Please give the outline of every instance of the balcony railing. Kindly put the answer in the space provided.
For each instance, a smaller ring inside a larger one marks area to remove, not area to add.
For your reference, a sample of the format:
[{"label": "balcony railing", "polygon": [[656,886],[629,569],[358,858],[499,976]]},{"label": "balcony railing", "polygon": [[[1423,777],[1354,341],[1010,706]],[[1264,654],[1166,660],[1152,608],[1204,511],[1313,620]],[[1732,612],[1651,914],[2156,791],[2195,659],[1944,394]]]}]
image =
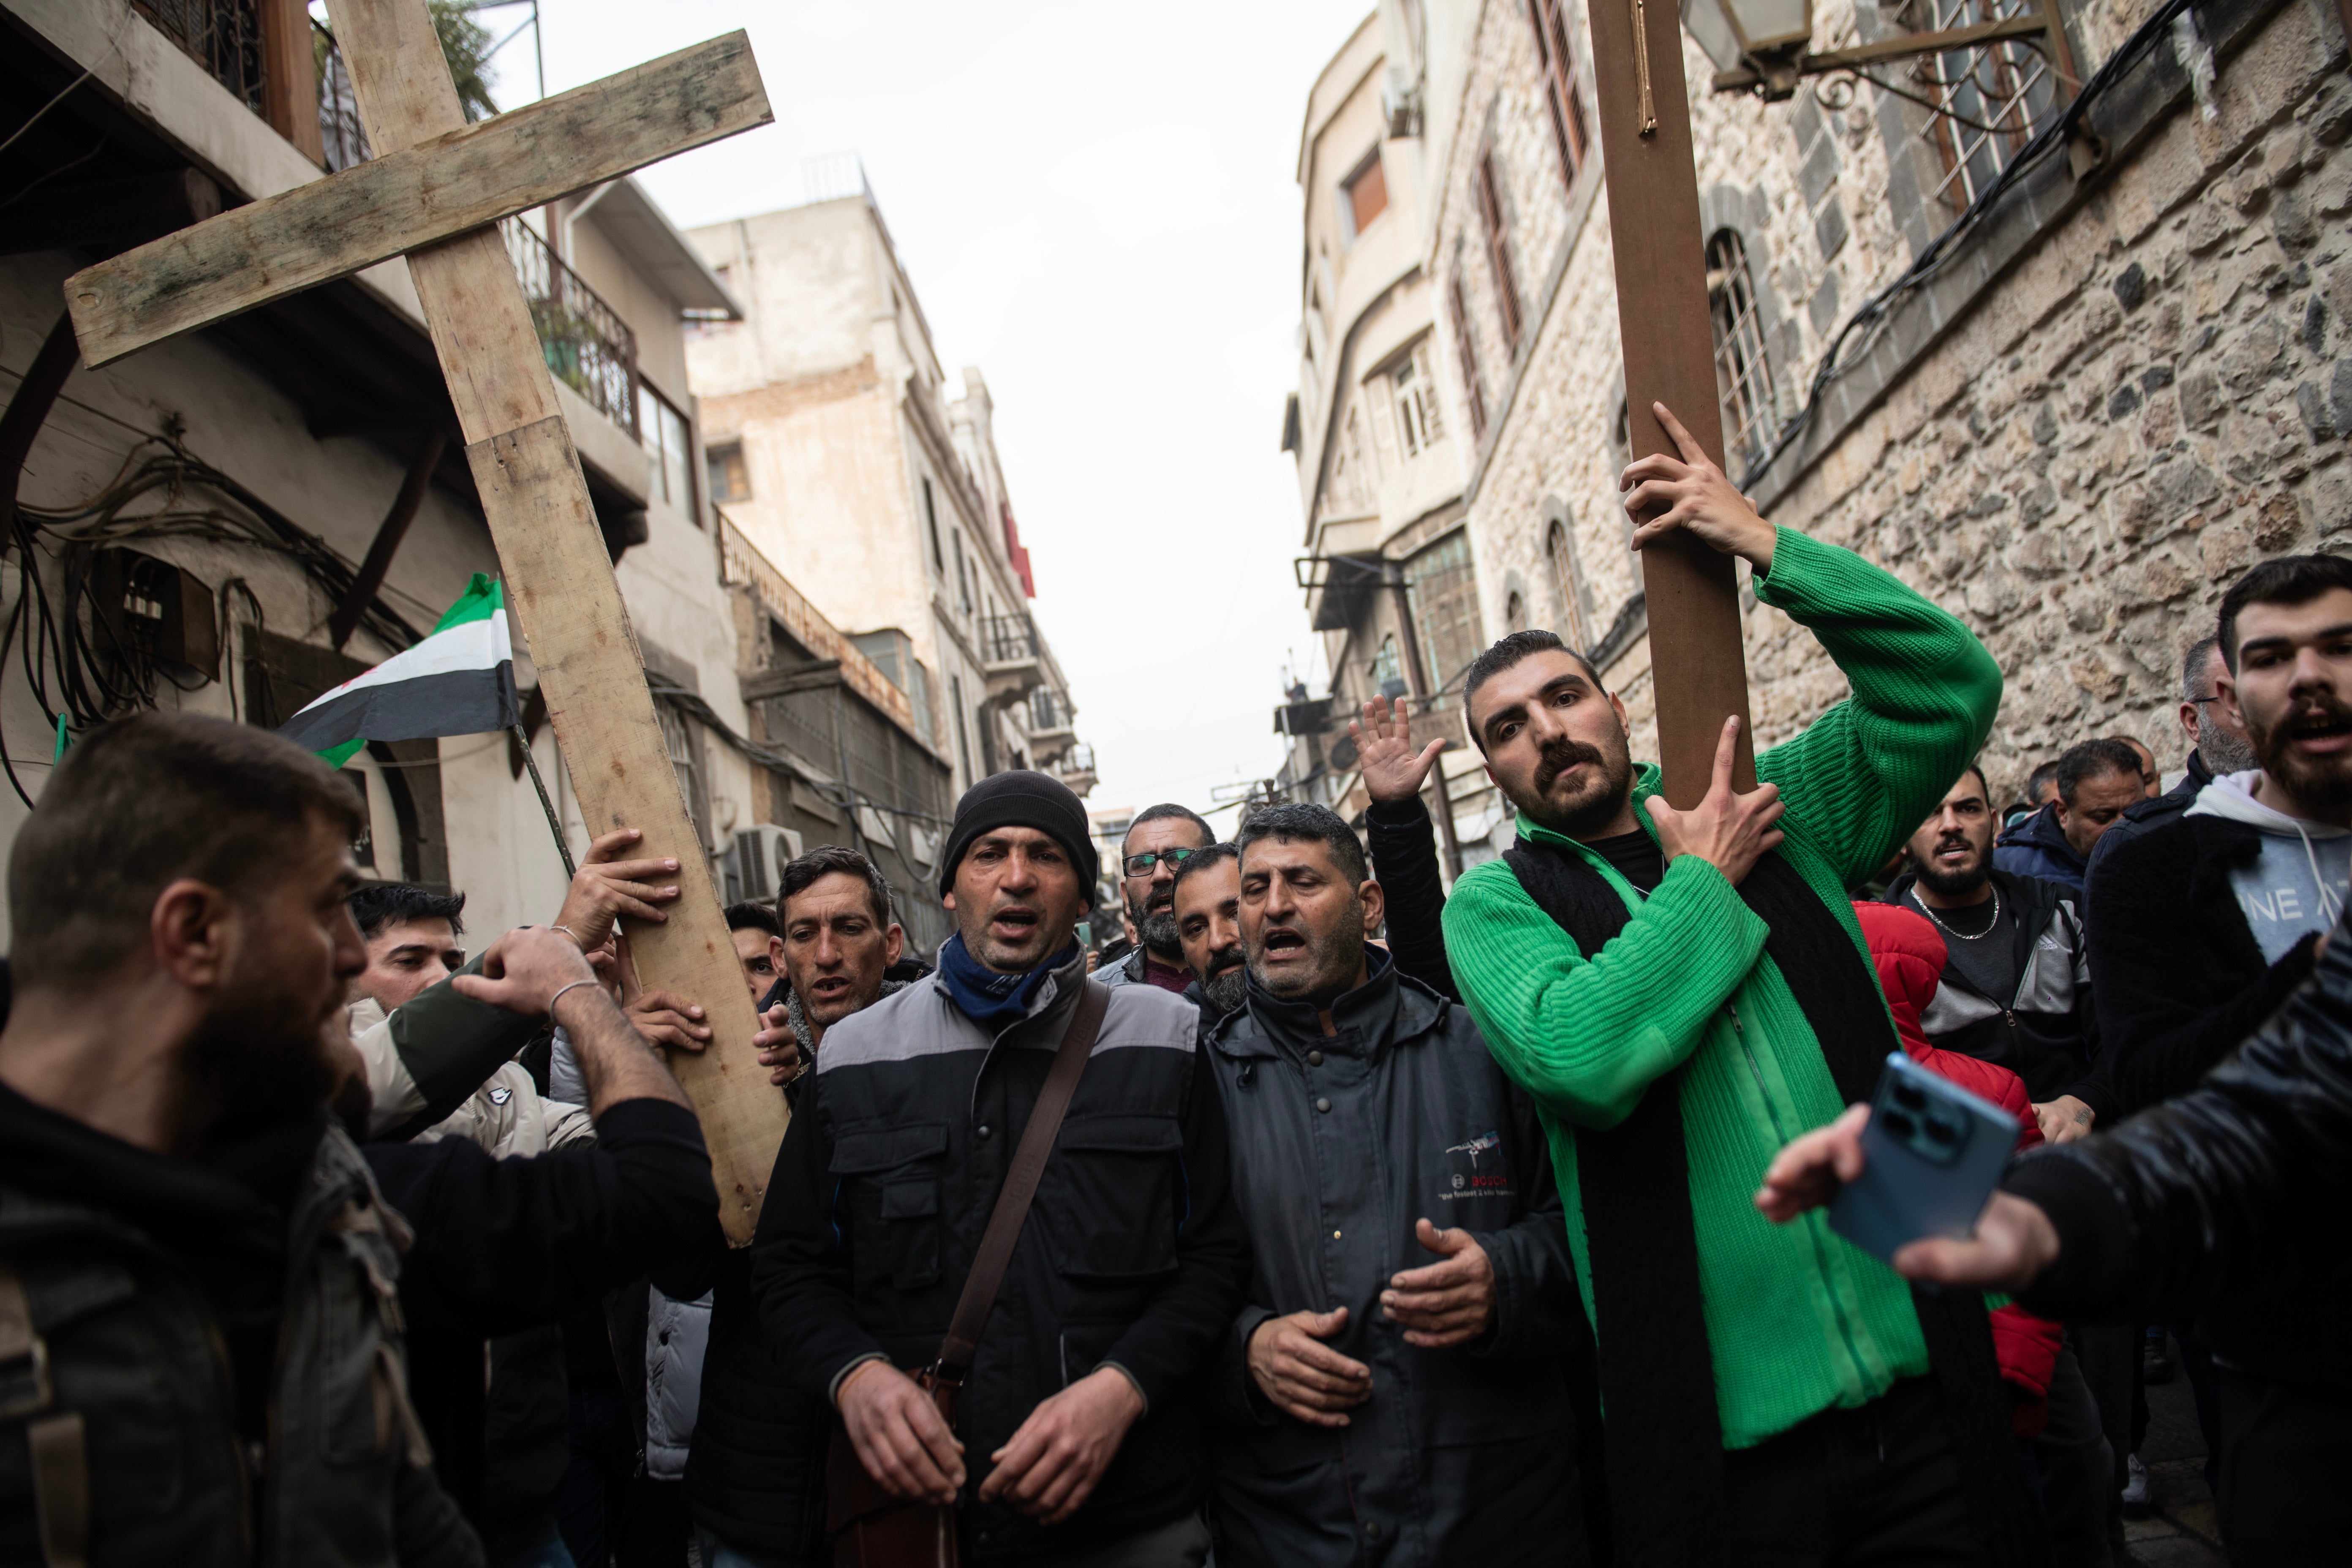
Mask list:
[{"label": "balcony railing", "polygon": [[258,0],[133,0],[134,7],[174,43],[200,63],[225,87],[256,113],[265,112],[265,58]]},{"label": "balcony railing", "polygon": [[521,281],[550,371],[635,438],[640,438],[636,389],[636,353],[633,331],[606,301],[559,258],[541,237],[517,217],[500,224]]},{"label": "balcony railing", "polygon": [[318,110],[325,163],[330,172],[339,172],[373,158],[359,116],[350,74],[332,32],[314,18],[312,22],[312,46],[318,93]]},{"label": "balcony railing", "polygon": [[984,661],[992,665],[1033,661],[1039,658],[1038,639],[1034,623],[1026,614],[982,616],[981,622],[981,638]]},{"label": "balcony railing", "polygon": [[1074,710],[1067,699],[1053,689],[1041,688],[1030,695],[1029,730],[1038,733],[1067,730],[1074,721]]}]

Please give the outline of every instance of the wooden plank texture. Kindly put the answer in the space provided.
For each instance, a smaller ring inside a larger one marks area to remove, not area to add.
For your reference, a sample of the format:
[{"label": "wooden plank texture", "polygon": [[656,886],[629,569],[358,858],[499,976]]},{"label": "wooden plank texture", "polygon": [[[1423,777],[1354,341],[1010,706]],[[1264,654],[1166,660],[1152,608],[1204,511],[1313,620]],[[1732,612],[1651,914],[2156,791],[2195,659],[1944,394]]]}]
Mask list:
[{"label": "wooden plank texture", "polygon": [[471,445],[467,453],[506,575],[508,596],[526,639],[584,819],[594,834],[628,825],[646,832],[641,853],[677,855],[681,895],[663,925],[630,922],[631,949],[644,984],[677,991],[703,1004],[715,1037],[702,1054],[672,1053],[672,1067],[697,1106],[720,1194],[722,1221],[732,1242],[747,1246],[788,1117],[783,1096],[769,1081],[750,1040],[756,1023],[707,859],[700,853],[658,725],[628,620],[567,427],[560,416]]},{"label": "wooden plank texture", "polygon": [[[478,230],[410,255],[410,267],[467,442],[467,455],[506,577],[507,591],[554,718],[557,742],[593,831],[632,826],[646,834],[637,852],[679,859],[681,895],[665,924],[632,926],[632,952],[642,982],[700,1002],[714,1038],[699,1058],[678,1052],[672,1066],[698,1108],[721,1199],[721,1222],[734,1245],[748,1245],[789,1112],[750,1044],[758,1022],[740,974],[719,900],[661,736],[628,617],[515,270],[496,232]],[[442,137],[463,119],[424,0],[335,0],[334,16],[370,142],[387,154]]]},{"label": "wooden plank texture", "polygon": [[[369,99],[385,97],[383,82],[360,95],[362,116],[380,156],[344,172],[228,212],[85,269],[66,280],[66,295],[88,366],[99,366],[136,350],[634,171],[666,156],[769,122],[772,119],[744,32],[738,31],[579,89],[468,125],[429,114],[438,132],[377,143]],[[436,46],[427,61],[454,110],[456,96]],[[356,85],[363,47],[349,35],[344,41]],[[336,10],[357,17],[376,8],[345,0]],[[404,88],[427,74],[402,68],[396,74]]]},{"label": "wooden plank texture", "polygon": [[[1677,451],[1651,411],[1654,400],[1670,407],[1719,465],[1724,451],[1705,258],[1677,7],[1668,0],[1594,0],[1589,10],[1607,183],[1633,457]],[[1743,718],[1735,787],[1753,788],[1753,762],[1737,582],[1733,561],[1685,534],[1647,546],[1642,555],[1664,792],[1672,805],[1687,810],[1706,793],[1723,720],[1734,712]],[[1636,24],[1642,25],[1655,129],[1644,136]]]}]

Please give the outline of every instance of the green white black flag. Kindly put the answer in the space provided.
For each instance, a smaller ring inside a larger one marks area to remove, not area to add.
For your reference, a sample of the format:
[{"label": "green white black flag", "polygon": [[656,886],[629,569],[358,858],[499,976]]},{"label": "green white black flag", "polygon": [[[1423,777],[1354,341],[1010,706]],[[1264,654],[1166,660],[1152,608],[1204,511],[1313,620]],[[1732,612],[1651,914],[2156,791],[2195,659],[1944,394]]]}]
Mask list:
[{"label": "green white black flag", "polygon": [[487,732],[508,729],[518,721],[519,709],[508,623],[500,584],[479,573],[424,641],[321,695],[279,728],[279,732],[310,751],[330,753],[337,765],[363,741],[385,742]]}]

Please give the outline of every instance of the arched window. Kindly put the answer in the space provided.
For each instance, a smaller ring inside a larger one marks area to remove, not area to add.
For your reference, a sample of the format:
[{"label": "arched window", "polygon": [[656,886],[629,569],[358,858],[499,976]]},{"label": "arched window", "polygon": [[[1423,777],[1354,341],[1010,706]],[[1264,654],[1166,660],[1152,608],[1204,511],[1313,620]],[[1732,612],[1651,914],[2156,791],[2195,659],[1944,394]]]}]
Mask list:
[{"label": "arched window", "polygon": [[1523,595],[1514,590],[1507,595],[1505,610],[1505,629],[1507,633],[1523,628],[1525,621],[1525,604]]},{"label": "arched window", "polygon": [[1589,651],[1591,643],[1583,611],[1580,574],[1577,565],[1573,538],[1564,519],[1555,518],[1549,522],[1546,538],[1546,556],[1562,612],[1562,631],[1568,643],[1580,652]]},{"label": "arched window", "polygon": [[1736,457],[1743,468],[1752,467],[1769,445],[1776,427],[1772,378],[1752,279],[1742,239],[1736,230],[1725,227],[1708,241],[1706,253],[1717,370],[1727,458]]}]

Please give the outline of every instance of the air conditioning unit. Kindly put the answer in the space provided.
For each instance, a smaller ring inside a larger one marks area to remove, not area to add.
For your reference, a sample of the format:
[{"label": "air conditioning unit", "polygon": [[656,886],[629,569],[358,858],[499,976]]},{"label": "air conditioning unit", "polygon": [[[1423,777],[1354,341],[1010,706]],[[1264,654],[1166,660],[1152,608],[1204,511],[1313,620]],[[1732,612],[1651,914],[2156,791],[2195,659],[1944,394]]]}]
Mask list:
[{"label": "air conditioning unit", "polygon": [[784,865],[803,853],[802,837],[797,831],[769,824],[754,824],[735,833],[728,881],[733,884],[730,896],[735,900],[773,901],[781,889]]}]

